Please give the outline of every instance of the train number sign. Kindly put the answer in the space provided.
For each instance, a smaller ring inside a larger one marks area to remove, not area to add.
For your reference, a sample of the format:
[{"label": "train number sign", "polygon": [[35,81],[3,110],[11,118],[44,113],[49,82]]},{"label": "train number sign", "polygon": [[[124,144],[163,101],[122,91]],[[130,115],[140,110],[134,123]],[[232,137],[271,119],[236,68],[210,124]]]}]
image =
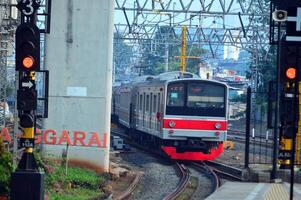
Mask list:
[{"label": "train number sign", "polygon": [[35,14],[40,5],[41,1],[39,0],[20,0],[17,5],[17,7],[23,15],[27,16],[31,16]]}]

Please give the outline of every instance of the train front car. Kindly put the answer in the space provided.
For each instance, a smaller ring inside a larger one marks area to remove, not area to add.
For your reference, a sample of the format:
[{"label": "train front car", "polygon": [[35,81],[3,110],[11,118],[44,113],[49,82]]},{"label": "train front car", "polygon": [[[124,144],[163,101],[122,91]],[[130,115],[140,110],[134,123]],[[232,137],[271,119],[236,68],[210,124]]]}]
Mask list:
[{"label": "train front car", "polygon": [[162,149],[171,159],[180,160],[212,160],[219,156],[223,151],[223,141],[225,141],[227,137],[227,128],[228,88],[226,84],[214,81],[197,79],[178,79],[180,80],[168,81],[166,85],[166,95],[165,112],[163,120],[163,126],[162,130],[164,142]]}]

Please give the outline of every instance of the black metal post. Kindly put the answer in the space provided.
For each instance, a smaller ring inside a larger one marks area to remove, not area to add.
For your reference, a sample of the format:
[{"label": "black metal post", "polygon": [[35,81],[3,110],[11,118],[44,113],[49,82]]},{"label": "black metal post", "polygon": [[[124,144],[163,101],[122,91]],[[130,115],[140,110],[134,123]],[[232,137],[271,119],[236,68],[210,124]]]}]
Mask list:
[{"label": "black metal post", "polygon": [[298,45],[297,48],[297,56],[296,60],[297,64],[296,71],[296,76],[295,83],[294,96],[293,121],[294,129],[292,141],[292,147],[291,164],[291,168],[290,187],[290,200],[293,200],[294,180],[294,172],[295,160],[296,152],[295,154],[296,148],[296,135],[298,130],[299,112],[300,112],[299,109],[299,82],[301,79],[300,67],[301,63],[301,49]]},{"label": "black metal post", "polygon": [[250,141],[250,133],[251,115],[251,87],[248,87],[247,92],[247,99],[246,116],[246,131],[245,148],[245,168],[249,168],[249,159]]},{"label": "black metal post", "polygon": [[280,68],[281,62],[280,64],[281,46],[281,24],[279,21],[278,26],[278,42],[277,59],[276,74],[277,72],[276,82],[276,86],[275,97],[276,95],[275,104],[275,111],[274,126],[273,145],[273,159],[272,166],[271,179],[273,180],[277,178],[277,171],[278,145],[278,132],[279,124],[278,126],[279,116],[279,92],[280,72]]}]

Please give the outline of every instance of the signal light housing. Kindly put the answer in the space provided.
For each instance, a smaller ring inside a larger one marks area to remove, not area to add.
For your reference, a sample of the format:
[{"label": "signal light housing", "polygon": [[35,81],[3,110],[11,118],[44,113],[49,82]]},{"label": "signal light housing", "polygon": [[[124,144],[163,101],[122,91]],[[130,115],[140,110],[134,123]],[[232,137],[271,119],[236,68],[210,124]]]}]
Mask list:
[{"label": "signal light housing", "polygon": [[29,23],[25,23],[18,26],[18,27],[16,31],[16,70],[19,71],[38,71],[40,68],[40,32],[38,28],[35,24]]},{"label": "signal light housing", "polygon": [[27,111],[36,110],[37,108],[37,91],[34,89],[21,89],[17,91],[17,109],[20,110]]}]

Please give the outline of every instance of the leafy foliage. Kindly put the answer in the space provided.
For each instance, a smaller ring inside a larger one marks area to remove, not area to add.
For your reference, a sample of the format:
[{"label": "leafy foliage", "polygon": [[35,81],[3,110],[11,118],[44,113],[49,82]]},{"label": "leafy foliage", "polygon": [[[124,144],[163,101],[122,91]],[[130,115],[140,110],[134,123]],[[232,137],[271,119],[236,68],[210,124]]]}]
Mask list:
[{"label": "leafy foliage", "polygon": [[[167,47],[168,49],[168,71],[178,71],[180,67],[180,59],[175,56],[180,56],[181,48],[181,40],[178,36],[176,37],[175,33],[173,28],[168,26],[161,26],[156,33],[153,41],[148,41],[144,43],[142,48],[143,50],[142,58],[140,66],[141,68],[142,74],[149,75],[156,75],[165,72],[165,62]],[[207,52],[203,49],[202,49],[196,45],[191,45],[187,44],[187,56],[194,56],[201,57],[202,53],[203,54]],[[192,72],[193,73],[198,74],[199,68],[200,59],[187,59],[186,71]],[[179,45],[172,45],[167,42],[170,41],[176,41]]]},{"label": "leafy foliage", "polygon": [[13,166],[12,157],[11,153],[10,153],[5,150],[3,142],[1,136],[0,138],[0,195],[7,194],[8,194],[9,190],[9,187],[11,178],[11,174],[13,170]]},{"label": "leafy foliage", "polygon": [[114,55],[113,59],[114,63],[115,73],[117,77],[116,78],[118,79],[126,74],[127,69],[130,67],[131,59],[131,58],[133,55],[132,47],[130,46],[121,39],[118,38],[122,37],[116,33],[114,33],[114,43],[113,47]]}]

